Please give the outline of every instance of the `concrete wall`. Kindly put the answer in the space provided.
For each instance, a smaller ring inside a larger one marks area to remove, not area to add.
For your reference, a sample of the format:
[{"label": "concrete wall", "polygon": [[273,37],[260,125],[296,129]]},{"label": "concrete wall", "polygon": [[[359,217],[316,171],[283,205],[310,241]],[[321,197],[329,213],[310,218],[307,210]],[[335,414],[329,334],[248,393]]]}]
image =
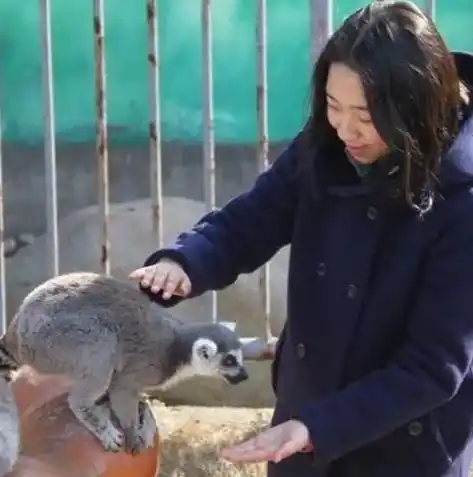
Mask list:
[{"label": "concrete wall", "polygon": [[[44,150],[40,147],[25,147],[9,144],[3,144],[3,157],[5,232],[7,236],[23,233],[32,233],[36,235],[44,232],[46,227]],[[92,205],[97,203],[97,183],[95,145],[69,145],[57,145],[57,183],[58,213],[60,218],[77,209]],[[121,202],[149,197],[149,156],[147,143],[139,146],[111,147],[109,152],[110,202]],[[163,183],[165,195],[180,196],[197,200],[203,200],[202,146],[198,144],[185,144],[181,142],[163,143]],[[254,145],[217,145],[216,156],[217,203],[220,204],[252,184],[257,174],[256,150]],[[272,161],[285,145],[280,143],[270,146],[270,160]]]}]

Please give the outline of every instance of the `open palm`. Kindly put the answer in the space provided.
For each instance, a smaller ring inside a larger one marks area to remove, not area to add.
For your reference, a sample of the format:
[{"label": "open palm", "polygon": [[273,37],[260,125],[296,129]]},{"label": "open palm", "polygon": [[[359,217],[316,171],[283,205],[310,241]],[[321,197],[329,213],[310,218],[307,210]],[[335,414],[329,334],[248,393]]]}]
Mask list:
[{"label": "open palm", "polygon": [[307,427],[299,421],[294,420],[290,420],[264,431],[257,436],[237,445],[220,450],[220,456],[225,459],[236,462],[258,462],[269,461],[278,462],[287,457],[298,452],[302,452],[306,450],[310,447],[309,434]]}]

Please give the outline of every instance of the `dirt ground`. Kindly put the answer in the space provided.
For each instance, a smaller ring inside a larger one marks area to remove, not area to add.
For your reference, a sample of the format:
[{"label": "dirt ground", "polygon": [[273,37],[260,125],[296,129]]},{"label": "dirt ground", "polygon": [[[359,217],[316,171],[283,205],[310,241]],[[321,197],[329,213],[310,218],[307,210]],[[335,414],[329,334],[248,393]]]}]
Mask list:
[{"label": "dirt ground", "polygon": [[227,408],[179,406],[168,407],[156,401],[153,405],[153,410],[159,426],[161,439],[161,463],[159,477],[265,477],[265,464],[238,466],[219,459],[217,453],[220,448],[255,434],[268,425],[272,409]]}]

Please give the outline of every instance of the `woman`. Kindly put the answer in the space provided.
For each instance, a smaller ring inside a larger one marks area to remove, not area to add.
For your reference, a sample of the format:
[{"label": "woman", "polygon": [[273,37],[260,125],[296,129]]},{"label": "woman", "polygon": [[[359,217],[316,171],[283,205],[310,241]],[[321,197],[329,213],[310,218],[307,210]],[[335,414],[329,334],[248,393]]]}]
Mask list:
[{"label": "woman", "polygon": [[450,53],[432,22],[413,3],[380,1],[358,10],[348,18],[328,42],[314,69],[312,111],[304,128],[265,174],[260,175],[251,189],[200,220],[191,231],[181,234],[174,245],[151,254],[143,267],[131,273],[151,299],[165,306],[231,285],[241,273],[252,273],[286,244],[291,244],[287,318],[273,365],[272,383],[277,399],[271,427],[256,438],[222,451],[223,458],[242,462],[269,461],[269,477],[321,476],[340,477],[467,477],[473,450],[473,112],[473,55]]}]

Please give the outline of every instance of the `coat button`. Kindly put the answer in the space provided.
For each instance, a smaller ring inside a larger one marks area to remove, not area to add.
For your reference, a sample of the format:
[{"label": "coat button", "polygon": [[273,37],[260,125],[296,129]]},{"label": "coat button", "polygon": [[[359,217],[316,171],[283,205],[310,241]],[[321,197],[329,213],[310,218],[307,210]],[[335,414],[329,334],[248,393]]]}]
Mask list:
[{"label": "coat button", "polygon": [[370,206],[367,211],[367,215],[370,220],[374,220],[376,219],[378,215],[378,211],[374,206]]},{"label": "coat button", "polygon": [[418,421],[412,421],[408,426],[408,431],[410,435],[414,436],[418,436],[422,433],[423,429],[423,428],[422,424]]},{"label": "coat button", "polygon": [[318,265],[316,270],[318,275],[321,277],[325,275],[326,273],[326,264],[322,262],[321,261]]},{"label": "coat button", "polygon": [[357,288],[354,284],[350,284],[347,289],[347,296],[351,299],[355,298],[357,294]]},{"label": "coat button", "polygon": [[297,358],[302,359],[304,358],[306,354],[306,350],[305,346],[301,343],[298,343],[296,349]]}]

